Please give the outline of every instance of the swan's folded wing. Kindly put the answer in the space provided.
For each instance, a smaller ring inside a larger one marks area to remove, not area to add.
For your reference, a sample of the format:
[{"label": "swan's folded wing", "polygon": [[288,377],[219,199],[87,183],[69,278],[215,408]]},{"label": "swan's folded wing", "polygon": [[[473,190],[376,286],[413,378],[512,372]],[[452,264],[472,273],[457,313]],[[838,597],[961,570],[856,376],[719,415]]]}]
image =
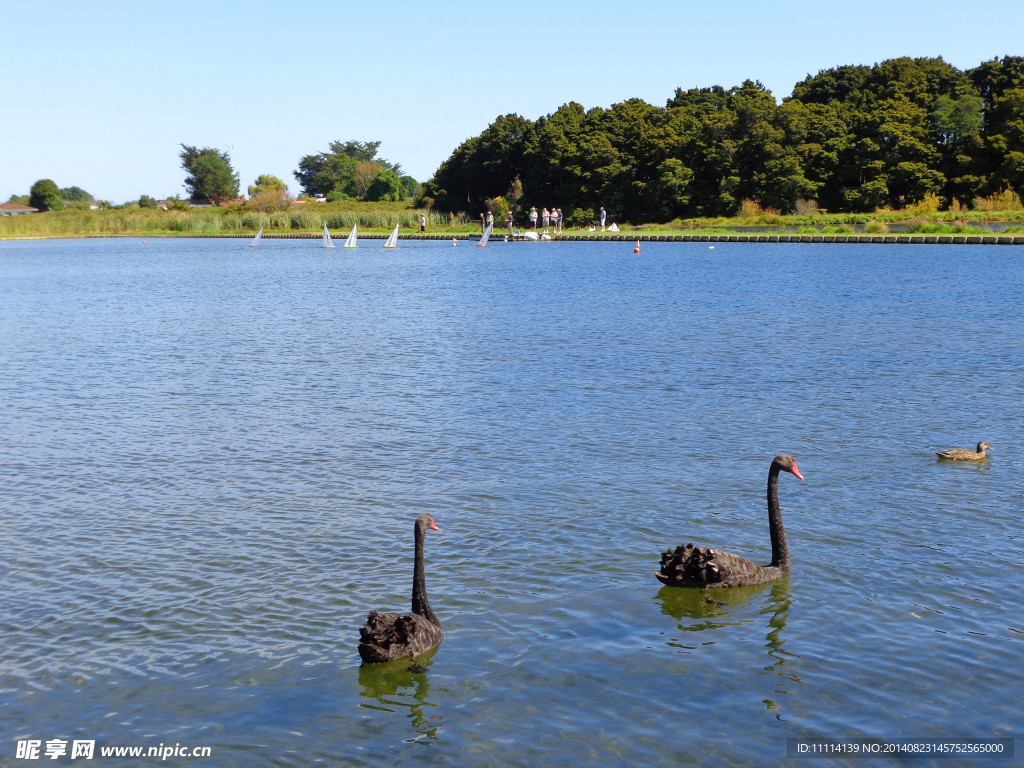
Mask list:
[{"label": "swan's folded wing", "polygon": [[721,581],[721,571],[718,555],[727,554],[707,547],[699,547],[689,543],[666,551],[662,554],[660,571],[658,575],[659,579],[667,584],[683,586],[703,586]]},{"label": "swan's folded wing", "polygon": [[381,614],[373,610],[368,616],[366,625],[360,629],[360,642],[358,650],[362,659],[368,662],[381,662],[420,654],[439,644],[443,638],[443,632],[439,626],[432,623],[424,617],[413,614]]}]

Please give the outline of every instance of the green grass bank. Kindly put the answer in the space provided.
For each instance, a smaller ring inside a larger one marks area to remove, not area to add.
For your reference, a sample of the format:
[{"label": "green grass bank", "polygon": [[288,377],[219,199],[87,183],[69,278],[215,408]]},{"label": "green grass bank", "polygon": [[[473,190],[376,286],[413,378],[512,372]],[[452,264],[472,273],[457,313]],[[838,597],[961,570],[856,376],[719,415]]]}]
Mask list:
[{"label": "green grass bank", "polygon": [[[0,218],[0,239],[28,239],[88,237],[247,236],[263,227],[265,235],[318,236],[325,222],[334,236],[345,236],[354,224],[364,236],[387,234],[398,223],[402,235],[419,234],[421,214],[427,218],[427,232],[438,236],[470,236],[480,231],[478,222],[461,215],[444,214],[412,208],[407,203],[353,203],[331,204],[309,203],[285,211],[269,212],[250,211],[243,207],[170,210],[132,208],[104,210],[73,209]],[[650,236],[743,235],[759,240],[761,235],[838,236],[946,236],[1011,237],[1024,236],[1024,211],[997,211],[941,212],[922,214],[891,212],[868,214],[825,214],[680,220],[662,224],[645,224],[637,227],[620,223],[619,233],[591,232],[586,228],[565,229],[563,238],[625,237],[645,239]],[[495,234],[504,232],[503,223],[496,222]],[[526,220],[516,222],[516,229],[526,229]]]}]

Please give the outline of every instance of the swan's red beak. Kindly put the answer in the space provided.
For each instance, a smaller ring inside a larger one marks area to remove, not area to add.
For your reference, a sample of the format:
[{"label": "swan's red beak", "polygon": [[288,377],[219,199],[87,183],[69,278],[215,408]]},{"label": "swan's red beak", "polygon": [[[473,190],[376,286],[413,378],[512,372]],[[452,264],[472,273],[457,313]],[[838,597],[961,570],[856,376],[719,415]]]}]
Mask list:
[{"label": "swan's red beak", "polygon": [[799,480],[804,480],[803,476],[800,472],[795,462],[794,461],[792,468],[792,472]]},{"label": "swan's red beak", "polygon": [[440,530],[431,517],[430,521],[430,525],[429,527],[434,530],[438,531]]}]

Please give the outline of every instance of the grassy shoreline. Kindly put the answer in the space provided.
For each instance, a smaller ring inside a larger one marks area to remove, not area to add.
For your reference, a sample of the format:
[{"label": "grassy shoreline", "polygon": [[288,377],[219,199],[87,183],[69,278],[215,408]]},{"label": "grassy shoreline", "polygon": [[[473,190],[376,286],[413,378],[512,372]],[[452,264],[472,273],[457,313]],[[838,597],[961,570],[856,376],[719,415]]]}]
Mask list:
[{"label": "grassy shoreline", "polygon": [[[385,236],[398,224],[402,235],[419,234],[421,214],[427,218],[427,232],[432,235],[470,237],[479,233],[479,223],[466,217],[419,210],[404,203],[383,204],[309,205],[305,208],[268,213],[237,208],[221,209],[199,208],[182,211],[166,211],[153,209],[71,210],[0,218],[0,240],[100,237],[222,236],[245,237],[264,227],[266,237],[275,234],[319,236],[325,221],[333,236],[346,236],[354,223],[364,237]],[[825,214],[680,220],[664,224],[621,225],[618,233],[589,232],[587,228],[566,229],[563,235],[599,237],[661,235],[797,234],[802,235],[995,235],[1024,236],[1024,211],[949,211],[923,214],[892,212],[868,214]],[[525,230],[525,223],[517,222],[516,229]],[[496,222],[496,235],[505,229]]]}]

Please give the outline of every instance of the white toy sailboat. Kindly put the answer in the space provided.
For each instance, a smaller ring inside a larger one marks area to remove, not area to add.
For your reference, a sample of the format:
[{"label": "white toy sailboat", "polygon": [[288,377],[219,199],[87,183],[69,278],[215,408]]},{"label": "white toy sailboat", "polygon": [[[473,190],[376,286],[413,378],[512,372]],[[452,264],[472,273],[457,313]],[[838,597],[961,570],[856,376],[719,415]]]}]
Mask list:
[{"label": "white toy sailboat", "polygon": [[391,234],[387,239],[384,244],[385,248],[397,248],[397,243],[399,228],[400,224],[396,224],[395,228]]},{"label": "white toy sailboat", "polygon": [[342,247],[349,248],[357,248],[357,225],[353,224],[352,230],[345,241]]},{"label": "white toy sailboat", "polygon": [[323,227],[323,239],[322,246],[326,248],[331,248],[335,247],[330,235],[325,221]]},{"label": "white toy sailboat", "polygon": [[252,248],[258,247],[263,233],[263,229],[262,225],[259,230],[253,239],[249,244],[249,247],[254,247]]},{"label": "white toy sailboat", "polygon": [[484,232],[481,237],[480,241],[477,243],[477,247],[486,247],[487,245],[493,229],[493,223],[488,224]]}]

